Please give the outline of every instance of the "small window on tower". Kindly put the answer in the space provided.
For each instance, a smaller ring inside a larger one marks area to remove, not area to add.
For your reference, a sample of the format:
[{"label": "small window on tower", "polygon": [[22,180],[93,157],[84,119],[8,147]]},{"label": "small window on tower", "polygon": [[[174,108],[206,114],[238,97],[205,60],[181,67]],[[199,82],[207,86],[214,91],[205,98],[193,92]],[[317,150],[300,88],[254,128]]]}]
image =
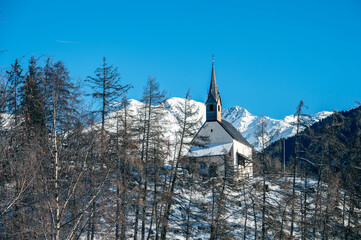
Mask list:
[{"label": "small window on tower", "polygon": [[218,104],[218,111],[220,111],[220,106]]},{"label": "small window on tower", "polygon": [[211,103],[210,107],[210,111],[213,111],[213,105]]}]

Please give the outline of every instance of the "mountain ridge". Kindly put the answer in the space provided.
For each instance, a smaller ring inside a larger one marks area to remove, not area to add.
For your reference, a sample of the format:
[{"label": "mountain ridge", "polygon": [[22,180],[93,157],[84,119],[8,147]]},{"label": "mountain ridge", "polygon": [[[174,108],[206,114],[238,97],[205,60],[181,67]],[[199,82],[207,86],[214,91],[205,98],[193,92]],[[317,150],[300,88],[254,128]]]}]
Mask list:
[{"label": "mountain ridge", "polygon": [[[275,119],[265,116],[257,116],[252,114],[245,108],[239,106],[235,106],[227,109],[222,109],[222,119],[223,119],[229,122],[244,136],[250,144],[254,146],[256,150],[260,150],[259,140],[256,136],[257,129],[261,121],[265,121],[266,125],[266,130],[268,134],[268,145],[282,138],[286,138],[294,136],[296,133],[296,126],[295,128],[296,118],[292,115],[285,116],[283,119]],[[165,136],[172,140],[172,137],[179,127],[177,124],[176,117],[179,112],[182,105],[183,98],[175,97],[166,100],[165,105],[166,106],[164,119],[166,123],[165,128],[166,133]],[[190,101],[198,108],[198,113],[197,118],[201,120],[201,125],[206,119],[206,112],[204,103],[193,100]],[[311,115],[312,119],[310,122],[311,125],[331,115],[334,112],[326,111],[322,111]],[[134,99],[130,99],[128,108],[136,112],[144,103]]]}]

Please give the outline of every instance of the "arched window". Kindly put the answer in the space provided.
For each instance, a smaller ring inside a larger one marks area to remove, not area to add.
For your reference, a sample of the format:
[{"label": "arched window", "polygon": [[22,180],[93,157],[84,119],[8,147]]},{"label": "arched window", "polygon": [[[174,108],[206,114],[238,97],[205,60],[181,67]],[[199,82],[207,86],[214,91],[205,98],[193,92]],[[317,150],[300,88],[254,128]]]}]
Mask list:
[{"label": "arched window", "polygon": [[210,111],[213,111],[213,105],[211,103],[210,107]]},{"label": "arched window", "polygon": [[220,105],[218,105],[218,111],[220,111]]}]

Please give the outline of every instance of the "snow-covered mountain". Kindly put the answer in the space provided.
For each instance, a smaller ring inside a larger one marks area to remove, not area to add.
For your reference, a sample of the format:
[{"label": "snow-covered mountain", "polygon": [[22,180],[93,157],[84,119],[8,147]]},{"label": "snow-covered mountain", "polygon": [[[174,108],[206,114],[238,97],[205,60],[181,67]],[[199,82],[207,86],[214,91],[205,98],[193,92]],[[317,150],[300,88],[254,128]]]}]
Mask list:
[{"label": "snow-covered mountain", "polygon": [[[222,119],[223,119],[229,122],[254,146],[256,150],[260,150],[259,140],[256,136],[259,126],[263,120],[266,124],[266,131],[268,135],[269,144],[282,138],[288,138],[296,134],[296,128],[295,124],[297,119],[292,115],[287,116],[282,119],[275,119],[265,116],[259,116],[253,115],[246,110],[246,109],[239,106],[234,107],[222,110]],[[184,101],[183,98],[174,97],[167,100],[166,103],[166,108],[164,118],[165,137],[172,141],[174,140],[175,133],[179,128],[176,117],[179,113]],[[206,111],[205,106],[203,103],[192,100],[192,103],[199,109],[197,118],[201,119],[200,126],[206,120]],[[311,117],[310,124],[317,122],[331,115],[333,112],[325,111],[314,113]],[[138,111],[144,104],[136,100],[132,99],[128,108],[135,116]]]},{"label": "snow-covered mountain", "polygon": [[[265,129],[267,133],[266,141],[270,144],[282,138],[287,138],[296,135],[296,126],[297,118],[293,115],[286,116],[282,119],[273,119],[269,117],[265,116],[257,116],[253,115],[244,108],[237,106],[231,108],[222,110],[222,118],[231,123],[247,140],[250,143],[254,146],[256,150],[260,150],[261,147],[259,143],[260,140],[257,136],[261,122],[265,122]],[[331,115],[333,113],[328,111],[323,111],[314,114],[309,117],[304,117],[304,120],[309,122],[309,126]]]}]

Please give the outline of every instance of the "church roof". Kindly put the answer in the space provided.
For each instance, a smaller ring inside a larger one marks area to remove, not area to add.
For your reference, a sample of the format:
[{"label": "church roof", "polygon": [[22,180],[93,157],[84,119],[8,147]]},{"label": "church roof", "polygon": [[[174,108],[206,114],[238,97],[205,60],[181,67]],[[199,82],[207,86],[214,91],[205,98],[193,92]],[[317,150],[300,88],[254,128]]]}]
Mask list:
[{"label": "church roof", "polygon": [[222,121],[218,123],[227,131],[227,133],[231,135],[232,138],[248,146],[253,148],[251,144],[249,143],[248,142],[240,133],[232,124],[222,119]]},{"label": "church roof", "polygon": [[196,146],[192,146],[187,155],[190,157],[197,157],[212,156],[216,156],[225,154],[229,152],[233,144],[234,143],[225,143],[221,144],[211,144],[206,146],[208,147],[204,148]]},{"label": "church roof", "polygon": [[214,58],[212,61],[212,68],[211,81],[206,103],[212,98],[217,102],[220,95],[217,88],[215,72],[214,62]]}]

